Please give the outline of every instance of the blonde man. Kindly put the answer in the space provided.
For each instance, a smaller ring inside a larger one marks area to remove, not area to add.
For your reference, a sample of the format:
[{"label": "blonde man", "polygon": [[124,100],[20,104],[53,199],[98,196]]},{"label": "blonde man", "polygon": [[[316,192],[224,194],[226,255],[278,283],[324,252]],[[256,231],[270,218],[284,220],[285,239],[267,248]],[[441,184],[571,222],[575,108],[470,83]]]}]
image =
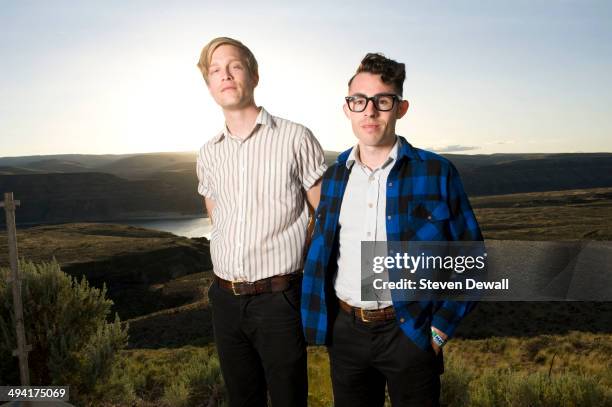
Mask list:
[{"label": "blonde man", "polygon": [[254,94],[259,78],[257,61],[249,48],[235,39],[220,37],[212,40],[203,48],[198,64],[210,93],[223,112],[225,119],[224,129],[200,149],[197,160],[198,192],[203,196],[207,211],[212,220],[211,251],[215,279],[209,290],[216,344],[231,406],[266,406],[268,391],[273,406],[306,406],[307,395],[306,348],[301,326],[300,309],[301,280],[309,214],[318,205],[320,190],[319,181],[325,169],[323,150],[310,131],[302,125],[274,116],[255,104]]}]

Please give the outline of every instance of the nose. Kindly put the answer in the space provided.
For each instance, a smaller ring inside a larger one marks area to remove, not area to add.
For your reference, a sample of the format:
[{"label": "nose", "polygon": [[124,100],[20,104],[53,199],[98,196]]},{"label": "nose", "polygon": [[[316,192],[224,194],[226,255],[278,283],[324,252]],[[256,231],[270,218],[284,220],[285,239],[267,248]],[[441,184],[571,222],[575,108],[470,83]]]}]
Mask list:
[{"label": "nose", "polygon": [[378,110],[377,110],[373,101],[374,100],[368,100],[369,104],[368,102],[365,109],[363,112],[364,116],[367,117],[376,117],[378,114]]},{"label": "nose", "polygon": [[233,80],[233,76],[231,74],[229,67],[226,67],[223,71],[223,75],[222,80]]}]

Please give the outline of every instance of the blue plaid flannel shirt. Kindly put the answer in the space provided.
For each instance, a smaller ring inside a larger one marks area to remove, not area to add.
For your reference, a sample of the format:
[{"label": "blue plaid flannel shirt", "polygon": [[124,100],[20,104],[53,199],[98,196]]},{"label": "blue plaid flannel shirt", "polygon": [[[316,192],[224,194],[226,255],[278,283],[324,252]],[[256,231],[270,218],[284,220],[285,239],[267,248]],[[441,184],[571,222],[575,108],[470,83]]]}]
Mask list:
[{"label": "blue plaid flannel shirt", "polygon": [[[452,163],[437,154],[413,147],[400,135],[399,140],[398,158],[387,178],[386,225],[388,241],[483,241],[482,235],[456,169]],[[341,206],[350,171],[345,165],[351,149],[339,154],[336,162],[323,175],[320,203],[315,214],[315,227],[310,248],[305,261],[301,305],[302,320],[306,339],[310,344],[328,344],[333,308],[337,302],[333,286],[337,265],[339,227],[338,223]],[[435,326],[451,338],[460,321],[475,307],[475,302],[441,301],[403,301],[393,298],[393,304],[398,322],[403,332],[421,348],[426,350],[431,344],[431,326]]]}]

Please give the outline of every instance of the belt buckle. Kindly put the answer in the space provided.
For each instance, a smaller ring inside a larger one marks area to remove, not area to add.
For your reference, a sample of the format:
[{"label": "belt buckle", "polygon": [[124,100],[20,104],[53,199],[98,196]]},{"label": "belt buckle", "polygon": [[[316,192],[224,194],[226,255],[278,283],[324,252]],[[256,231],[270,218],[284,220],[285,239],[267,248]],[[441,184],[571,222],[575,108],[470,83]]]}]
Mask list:
[{"label": "belt buckle", "polygon": [[363,322],[372,322],[366,318],[365,319],[364,313],[364,309],[362,308],[360,308],[360,318],[361,318]]},{"label": "belt buckle", "polygon": [[233,281],[232,279],[231,284],[231,288],[234,296],[240,296],[240,294],[236,292],[235,283],[239,283],[244,281],[239,280],[237,281]]}]

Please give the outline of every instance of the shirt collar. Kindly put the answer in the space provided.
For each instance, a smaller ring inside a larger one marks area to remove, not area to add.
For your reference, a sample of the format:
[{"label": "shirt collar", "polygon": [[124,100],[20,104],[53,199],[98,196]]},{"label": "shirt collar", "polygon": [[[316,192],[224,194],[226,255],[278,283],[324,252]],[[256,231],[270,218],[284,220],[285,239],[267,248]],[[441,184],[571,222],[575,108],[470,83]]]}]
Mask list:
[{"label": "shirt collar", "polygon": [[[403,158],[407,158],[409,160],[417,160],[422,161],[423,159],[419,154],[417,149],[412,146],[404,137],[398,135],[398,155],[397,159],[400,160]],[[349,156],[353,149],[353,146],[351,148],[339,154],[336,160],[337,163],[341,165],[345,165]]]},{"label": "shirt collar", "polygon": [[[400,142],[399,137],[396,137],[396,140],[387,158],[381,166],[377,167],[383,169],[396,160],[398,156],[399,144]],[[349,170],[356,162],[361,165],[362,165],[361,161],[359,157],[359,143],[352,149],[351,149],[350,153],[347,159],[346,165]]]},{"label": "shirt collar", "polygon": [[[254,129],[259,125],[269,126],[273,129],[276,125],[273,117],[262,105],[259,112],[255,122]],[[226,123],[223,129],[223,130],[212,139],[213,143],[216,143],[220,141],[225,137],[235,138],[230,133]]]},{"label": "shirt collar", "polygon": [[417,151],[404,137],[398,136],[398,144],[399,142],[398,151],[398,160],[405,157],[410,160],[422,160]]}]

